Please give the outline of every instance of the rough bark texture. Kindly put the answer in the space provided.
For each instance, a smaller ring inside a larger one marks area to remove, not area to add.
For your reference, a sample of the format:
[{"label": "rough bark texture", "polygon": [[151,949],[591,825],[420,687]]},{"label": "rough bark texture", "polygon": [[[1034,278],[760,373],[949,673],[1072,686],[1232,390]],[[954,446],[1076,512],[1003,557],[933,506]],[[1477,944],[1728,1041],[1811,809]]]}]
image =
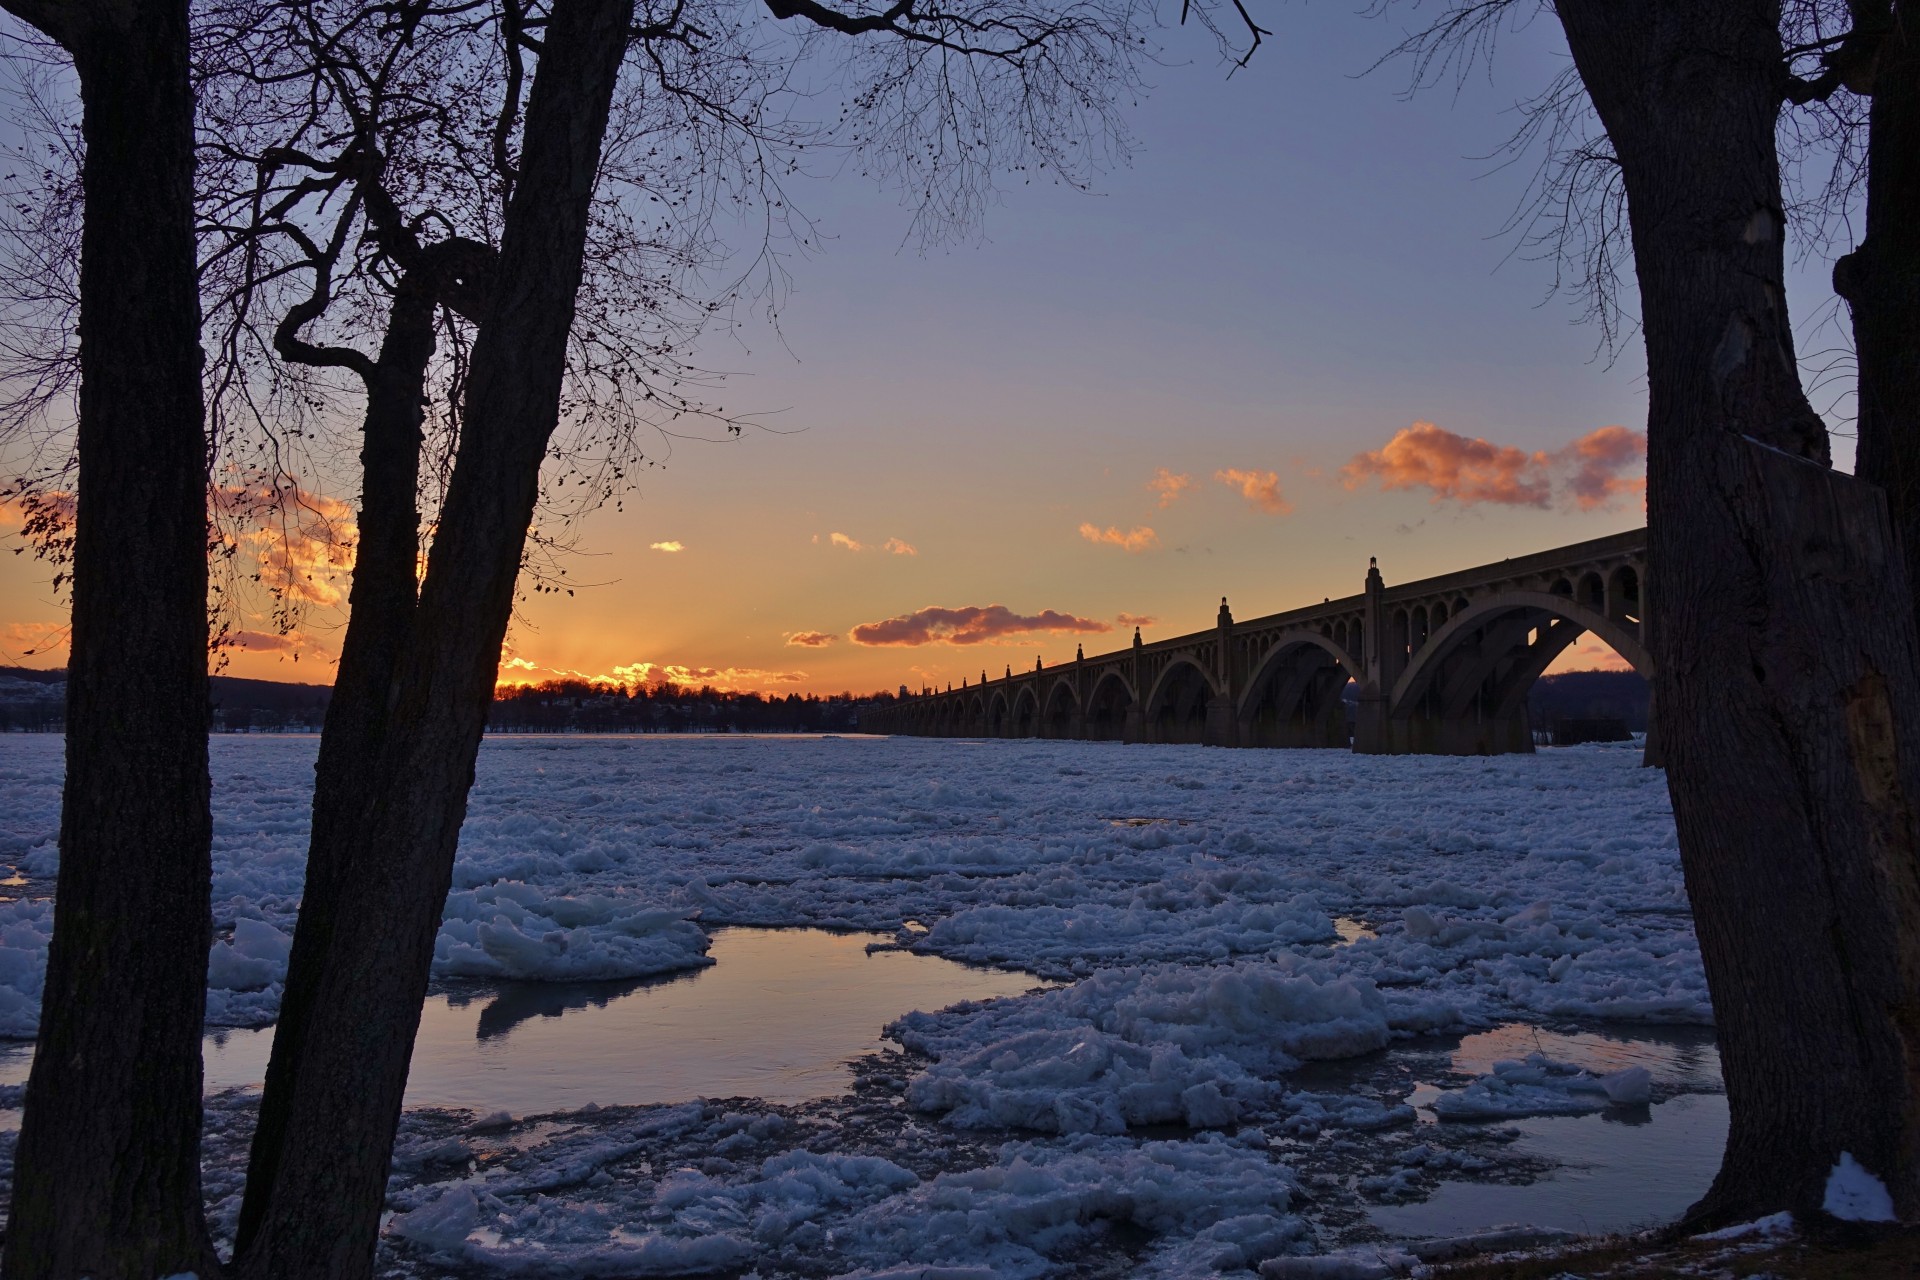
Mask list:
[{"label": "rough bark texture", "polygon": [[[424,273],[408,273],[396,292],[380,354],[366,373],[367,398],[361,456],[363,476],[348,624],[319,751],[305,887],[249,1167],[249,1186],[272,1187],[278,1175],[291,1099],[299,1092],[304,1033],[310,1024],[318,970],[332,939],[356,838],[357,802],[373,785],[398,663],[410,635],[416,599],[418,548],[417,490],[426,371],[435,347],[435,293]],[[238,1226],[238,1247],[244,1252],[257,1229],[267,1198],[248,1195]]]},{"label": "rough bark texture", "polygon": [[[1851,305],[1858,371],[1858,444],[1856,474],[1885,488],[1910,575],[1920,574],[1920,3],[1894,3],[1865,77],[1871,92],[1866,229],[1861,245],[1835,266],[1834,287]],[[1911,589],[1915,609],[1920,611],[1920,577]]]},{"label": "rough bark texture", "polygon": [[1886,1181],[1903,1215],[1920,1213],[1920,836],[1913,807],[1920,790],[1920,687],[1904,565],[1879,489],[1828,469],[1824,430],[1799,389],[1783,289],[1783,222],[1774,131],[1782,75],[1777,6],[1750,1],[1558,0],[1574,60],[1618,153],[1628,194],[1648,360],[1650,574],[1662,611],[1653,637],[1658,707],[1682,858],[1714,1006],[1732,1118],[1722,1171],[1690,1219],[1705,1222],[1820,1207],[1826,1177],[1843,1150]]},{"label": "rough bark texture", "polygon": [[194,160],[186,0],[131,0],[125,3],[18,9],[74,55],[83,99],[85,221],[81,262],[79,468],[60,869],[38,1044],[16,1156],[4,1268],[8,1277],[153,1276],[206,1268],[212,1257],[202,1221],[200,1169],[201,1034],[210,930],[206,465],[192,195]]},{"label": "rough bark texture", "polygon": [[288,976],[310,990],[287,1079],[299,1085],[266,1105],[284,1109],[284,1130],[270,1179],[249,1180],[251,1236],[240,1265],[246,1274],[282,1280],[354,1278],[370,1272],[389,1161],[436,936],[548,440],[555,426],[599,152],[632,12],[632,0],[560,0],[552,10],[528,103],[519,182],[505,222],[496,285],[473,355],[462,438],[407,644],[397,665],[387,724],[369,789],[337,827],[354,841],[343,865],[329,938],[294,959],[312,971]]}]

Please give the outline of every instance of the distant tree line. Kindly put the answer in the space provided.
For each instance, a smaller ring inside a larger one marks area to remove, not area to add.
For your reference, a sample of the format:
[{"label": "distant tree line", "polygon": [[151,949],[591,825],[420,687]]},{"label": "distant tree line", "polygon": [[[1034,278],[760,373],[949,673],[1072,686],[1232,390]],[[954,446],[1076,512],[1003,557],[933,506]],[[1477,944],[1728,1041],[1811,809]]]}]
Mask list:
[{"label": "distant tree line", "polygon": [[885,692],[860,697],[848,691],[826,696],[792,693],[782,696],[665,684],[627,688],[574,679],[496,690],[487,725],[489,732],[677,733],[694,732],[799,733],[856,730],[863,708],[896,702],[897,695]]},{"label": "distant tree line", "polygon": [[[670,684],[630,687],[573,679],[497,689],[487,722],[489,732],[554,733],[683,733],[687,732],[794,733],[856,730],[863,707],[894,703],[894,692],[767,695]],[[317,732],[323,724],[332,693],[330,686],[216,676],[210,678],[209,729],[214,732]],[[65,726],[65,671],[0,667],[0,732],[62,732]]]}]

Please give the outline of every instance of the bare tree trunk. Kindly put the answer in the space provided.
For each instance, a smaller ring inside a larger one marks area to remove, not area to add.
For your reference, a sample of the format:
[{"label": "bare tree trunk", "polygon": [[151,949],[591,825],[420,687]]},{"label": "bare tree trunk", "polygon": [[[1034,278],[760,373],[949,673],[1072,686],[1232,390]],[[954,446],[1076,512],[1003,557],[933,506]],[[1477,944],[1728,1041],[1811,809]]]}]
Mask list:
[{"label": "bare tree trunk", "polygon": [[193,212],[193,104],[188,77],[188,7],[184,0],[132,0],[125,4],[9,5],[73,54],[82,90],[85,216],[81,263],[79,467],[60,869],[39,1036],[17,1154],[4,1266],[8,1277],[153,1276],[214,1267],[200,1205],[201,1039],[210,931],[210,790],[207,749],[207,483]]},{"label": "bare tree trunk", "polygon": [[1650,576],[1663,604],[1653,641],[1662,732],[1682,859],[1713,1002],[1732,1116],[1722,1171],[1688,1219],[1706,1223],[1783,1209],[1818,1210],[1829,1171],[1844,1150],[1887,1183],[1903,1216],[1920,1214],[1920,830],[1920,685],[1904,565],[1878,488],[1828,470],[1825,430],[1800,391],[1783,291],[1783,214],[1774,133],[1782,71],[1777,5],[1741,0],[1672,4],[1656,0],[1560,0],[1557,6],[1577,66],[1618,154],[1628,194],[1648,360]]},{"label": "bare tree trunk", "polygon": [[[271,1186],[277,1178],[291,1098],[299,1093],[304,1033],[310,1024],[318,971],[331,941],[355,843],[356,800],[369,792],[384,738],[396,667],[410,636],[416,599],[418,548],[417,489],[426,374],[435,346],[435,296],[423,273],[408,273],[398,286],[379,357],[364,372],[368,395],[361,455],[363,477],[348,624],[321,740],[305,884],[263,1098],[250,1152],[249,1185]],[[239,1222],[237,1245],[243,1252],[257,1230],[266,1199],[247,1196]]]},{"label": "bare tree trunk", "polygon": [[310,991],[294,1041],[298,1058],[282,1079],[298,1083],[265,1105],[285,1109],[284,1132],[270,1177],[249,1178],[247,1218],[256,1225],[241,1263],[244,1273],[278,1280],[329,1279],[369,1275],[391,1152],[436,937],[548,441],[555,425],[599,153],[632,13],[632,0],[559,0],[550,16],[528,103],[519,182],[507,213],[495,289],[475,346],[461,441],[369,789],[336,825],[354,841],[339,879],[330,937],[300,958],[312,970],[288,977]]},{"label": "bare tree trunk", "polygon": [[[1872,69],[1866,231],[1860,246],[1835,265],[1834,287],[1851,305],[1858,370],[1858,447],[1856,474],[1885,488],[1910,575],[1920,574],[1920,28],[1920,4],[1894,3],[1884,33],[1879,36]],[[1920,579],[1910,587],[1914,608],[1920,611]]]}]

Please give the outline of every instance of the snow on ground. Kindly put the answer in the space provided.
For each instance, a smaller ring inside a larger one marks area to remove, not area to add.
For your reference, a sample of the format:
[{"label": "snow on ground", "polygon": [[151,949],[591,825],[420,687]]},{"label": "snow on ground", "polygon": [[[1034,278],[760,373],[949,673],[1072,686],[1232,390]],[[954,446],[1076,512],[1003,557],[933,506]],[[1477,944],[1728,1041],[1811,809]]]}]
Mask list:
[{"label": "snow on ground", "polygon": [[[793,1260],[818,1254],[846,1273],[935,1265],[965,1276],[1041,1276],[1104,1254],[1090,1240],[1134,1239],[1120,1273],[1209,1274],[1319,1249],[1282,1156],[1293,1140],[1393,1146],[1381,1175],[1399,1190],[1488,1157],[1414,1143],[1411,1108],[1381,1089],[1298,1089],[1288,1077],[1303,1062],[1353,1058],[1424,1033],[1556,1020],[1710,1023],[1708,1001],[1678,867],[1663,777],[1623,746],[1477,759],[1034,742],[814,738],[492,738],[485,744],[435,961],[439,978],[579,979],[640,976],[705,964],[708,927],[805,925],[889,932],[901,949],[1026,970],[1071,985],[947,1010],[903,1011],[891,1034],[911,1051],[881,1083],[916,1134],[955,1134],[960,1168],[906,1167],[903,1146],[830,1154],[792,1111],[761,1110],[786,1136],[735,1128],[711,1108],[643,1108],[463,1177],[417,1169],[397,1184],[392,1249],[468,1270],[643,1274],[696,1270],[823,1274]],[[215,941],[207,1013],[216,1026],[272,1020],[299,895],[314,739],[215,737]],[[37,1013],[57,824],[61,740],[11,734],[0,740],[0,856],[25,878],[0,905],[0,1035],[30,1035]],[[1603,1078],[1545,1059],[1507,1064],[1443,1097],[1464,1116],[1570,1111],[1647,1099],[1648,1080]],[[709,1151],[686,1169],[640,1171],[634,1153],[685,1121],[674,1142]],[[1334,919],[1364,920],[1373,933],[1345,945]],[[1145,1125],[1182,1127],[1176,1139],[1130,1133]]]}]

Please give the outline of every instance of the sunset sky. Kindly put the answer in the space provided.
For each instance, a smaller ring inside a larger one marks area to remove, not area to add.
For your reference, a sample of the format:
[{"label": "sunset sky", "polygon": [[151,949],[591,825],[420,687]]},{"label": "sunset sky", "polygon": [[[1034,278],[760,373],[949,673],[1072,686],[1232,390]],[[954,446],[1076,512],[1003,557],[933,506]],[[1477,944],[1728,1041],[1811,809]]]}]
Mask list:
[{"label": "sunset sky", "polygon": [[[1006,186],[979,238],[921,255],[898,200],[853,176],[802,182],[792,192],[825,234],[821,253],[789,262],[794,284],[777,333],[756,322],[709,344],[699,359],[731,374],[715,399],[765,425],[730,441],[679,440],[624,504],[591,517],[569,572],[577,593],[529,597],[511,633],[504,680],[578,673],[635,680],[671,669],[721,687],[828,692],[940,683],[1123,646],[1137,620],[1149,640],[1209,626],[1222,594],[1242,618],[1358,591],[1371,554],[1391,584],[1640,525],[1644,385],[1637,339],[1610,363],[1572,297],[1548,298],[1554,272],[1501,233],[1534,168],[1485,160],[1516,126],[1512,102],[1545,83],[1564,58],[1550,23],[1536,23],[1503,45],[1496,74],[1402,100],[1403,70],[1366,71],[1401,27],[1317,4],[1267,15],[1279,33],[1230,79],[1202,41],[1172,32],[1169,46],[1189,63],[1161,68],[1133,119],[1140,140],[1132,166],[1106,174],[1091,195],[1054,185]],[[63,605],[30,555],[0,557],[0,662],[59,666]],[[258,617],[239,620],[251,646],[230,655],[230,673],[292,680],[328,680],[342,616],[316,604],[289,641]],[[1796,319],[1805,327],[1830,300],[1817,262],[1797,276]],[[1583,644],[1561,666],[1609,665],[1609,652]]]}]

